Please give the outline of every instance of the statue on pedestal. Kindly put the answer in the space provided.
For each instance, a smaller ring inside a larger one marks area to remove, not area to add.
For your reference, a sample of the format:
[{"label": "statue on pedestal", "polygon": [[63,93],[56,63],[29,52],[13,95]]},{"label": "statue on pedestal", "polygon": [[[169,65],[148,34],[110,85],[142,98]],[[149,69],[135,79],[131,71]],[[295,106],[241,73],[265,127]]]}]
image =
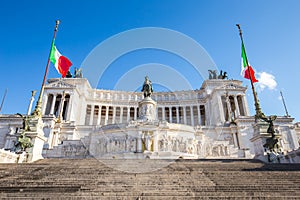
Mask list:
[{"label": "statue on pedestal", "polygon": [[18,139],[18,140],[14,145],[14,152],[18,154],[19,153],[25,152],[27,148],[29,148],[33,147],[33,145],[30,138],[25,135],[25,132],[23,132]]},{"label": "statue on pedestal", "polygon": [[224,72],[221,70],[219,75],[217,75],[217,70],[208,70],[209,74],[209,79],[228,79],[227,72],[224,71]]},{"label": "statue on pedestal", "polygon": [[83,77],[82,73],[82,69],[80,68],[75,68],[74,74],[74,78],[82,78]]},{"label": "statue on pedestal", "polygon": [[22,116],[23,121],[22,126],[23,131],[30,131],[30,129],[29,122],[31,118],[30,115],[23,115],[19,113],[16,114],[19,115],[21,118]]},{"label": "statue on pedestal", "polygon": [[145,80],[141,91],[144,93],[144,97],[146,98],[147,97],[151,97],[151,96],[153,92],[152,83],[149,79],[147,75],[145,78]]},{"label": "statue on pedestal", "polygon": [[267,131],[267,133],[271,134],[271,137],[266,139],[266,143],[262,146],[268,151],[268,158],[269,162],[274,161],[274,160],[271,155],[276,155],[276,158],[278,154],[282,152],[281,151],[278,137],[275,136],[275,130],[273,121],[275,121],[277,117],[276,115],[272,115],[268,117],[266,117],[263,113],[258,117],[263,120],[269,124]]},{"label": "statue on pedestal", "polygon": [[208,70],[209,74],[209,79],[217,79],[217,70]]}]

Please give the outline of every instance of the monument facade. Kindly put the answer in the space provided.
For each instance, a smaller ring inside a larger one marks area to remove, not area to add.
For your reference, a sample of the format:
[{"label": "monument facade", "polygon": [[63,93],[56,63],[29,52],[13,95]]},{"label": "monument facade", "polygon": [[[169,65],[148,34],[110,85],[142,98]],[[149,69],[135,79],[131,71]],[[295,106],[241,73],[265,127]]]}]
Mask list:
[{"label": "monument facade", "polygon": [[[204,81],[201,88],[194,90],[167,92],[153,92],[152,83],[146,76],[141,92],[106,90],[91,88],[87,79],[81,77],[58,79],[60,78],[49,79],[43,95],[42,116],[42,133],[43,143],[40,157],[35,155],[36,159],[53,157],[78,158],[92,157],[109,159],[124,158],[132,159],[137,158],[170,159],[223,158],[258,158],[263,156],[267,153],[263,147],[269,135],[267,131],[262,131],[263,127],[268,128],[267,124],[258,127],[254,117],[249,112],[246,94],[247,88],[243,86],[241,81],[222,78],[214,78],[212,74],[209,79]],[[277,117],[273,125],[276,135],[280,136],[278,141],[282,155],[299,148],[299,140],[300,136],[299,125],[294,123],[292,117]],[[18,115],[0,115],[0,148],[8,152],[14,150],[14,145],[22,131],[22,118]],[[298,162],[291,157],[288,162]]]}]

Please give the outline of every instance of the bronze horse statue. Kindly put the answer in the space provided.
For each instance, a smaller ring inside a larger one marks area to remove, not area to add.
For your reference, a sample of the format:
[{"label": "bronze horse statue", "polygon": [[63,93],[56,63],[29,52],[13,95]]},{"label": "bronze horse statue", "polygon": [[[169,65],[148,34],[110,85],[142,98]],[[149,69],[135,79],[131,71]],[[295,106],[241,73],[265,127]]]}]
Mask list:
[{"label": "bronze horse statue", "polygon": [[144,93],[144,97],[146,98],[147,97],[151,97],[151,96],[153,92],[152,83],[149,79],[147,75],[145,78],[145,80],[141,91]]}]

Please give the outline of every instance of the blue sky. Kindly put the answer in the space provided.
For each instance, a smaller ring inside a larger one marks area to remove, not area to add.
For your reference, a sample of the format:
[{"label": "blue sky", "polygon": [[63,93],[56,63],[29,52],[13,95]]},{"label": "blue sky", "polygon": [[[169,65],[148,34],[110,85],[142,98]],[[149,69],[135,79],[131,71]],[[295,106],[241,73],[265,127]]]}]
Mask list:
[{"label": "blue sky", "polygon": [[[12,0],[1,2],[0,12],[1,20],[1,32],[2,40],[0,48],[0,63],[1,67],[0,92],[1,101],[6,87],[8,91],[1,113],[26,113],[32,90],[40,89],[49,52],[56,18],[61,21],[57,35],[56,44],[59,50],[73,62],[73,67],[80,67],[87,56],[98,44],[119,33],[133,29],[147,27],[159,27],[174,30],[186,35],[201,44],[213,60],[218,68],[227,71],[229,78],[242,80],[244,85],[248,85],[248,103],[253,115],[253,97],[251,93],[249,81],[240,76],[240,64],[241,44],[235,23],[240,23],[243,30],[248,59],[262,81],[256,85],[263,111],[267,114],[285,115],[284,109],[279,97],[282,89],[290,115],[300,122],[300,111],[298,101],[300,97],[299,86],[300,65],[297,61],[300,54],[300,2],[296,0],[281,1],[273,0],[258,1],[220,0],[201,1],[195,0],[170,0],[102,1],[93,0],[83,1],[76,0],[68,1],[38,1]],[[116,81],[128,70],[144,63],[159,63],[173,67],[180,73],[188,79],[194,89],[200,88],[203,81],[202,77],[196,76],[191,66],[183,60],[169,53],[151,49],[132,52],[122,56],[112,64],[105,73],[104,77],[99,83],[98,88],[113,88]],[[52,64],[49,70],[48,78],[59,76]]]}]

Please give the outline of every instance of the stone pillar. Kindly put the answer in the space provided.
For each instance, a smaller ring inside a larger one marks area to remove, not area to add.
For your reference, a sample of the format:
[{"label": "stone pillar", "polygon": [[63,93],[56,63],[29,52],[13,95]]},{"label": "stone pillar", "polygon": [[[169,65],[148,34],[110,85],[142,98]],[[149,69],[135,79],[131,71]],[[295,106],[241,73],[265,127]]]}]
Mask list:
[{"label": "stone pillar", "polygon": [[73,95],[70,94],[69,100],[66,110],[67,110],[67,114],[66,119],[68,121],[74,120],[72,116],[71,118],[72,107],[74,106],[72,106],[73,100]]},{"label": "stone pillar", "polygon": [[210,115],[209,110],[208,108],[210,107],[206,104],[204,105],[205,111],[205,125],[204,123],[205,126],[210,125],[210,121],[207,121],[211,118],[210,117],[209,113]]},{"label": "stone pillar", "polygon": [[225,122],[225,113],[222,101],[222,96],[221,94],[218,98],[218,104],[220,112],[220,118],[221,122]]},{"label": "stone pillar", "polygon": [[117,107],[113,106],[113,113],[112,124],[116,123],[115,122],[116,112],[116,108]]},{"label": "stone pillar", "polygon": [[131,121],[130,120],[130,107],[128,105],[127,110],[127,122]]},{"label": "stone pillar", "polygon": [[105,120],[104,125],[107,125],[108,121],[108,117],[109,109],[108,111],[109,107],[110,106],[106,106]]},{"label": "stone pillar", "polygon": [[45,113],[48,101],[48,94],[45,94],[43,97],[43,103],[44,101],[42,108],[42,114],[45,115]]},{"label": "stone pillar", "polygon": [[32,95],[30,99],[30,102],[28,108],[27,115],[30,115],[31,113],[32,105],[34,100],[34,96]]},{"label": "stone pillar", "polygon": [[178,125],[180,121],[179,118],[179,108],[180,107],[176,106],[176,117]]},{"label": "stone pillar", "polygon": [[[62,117],[60,116],[63,110],[63,107],[65,99],[65,95],[66,95],[64,91],[63,93],[59,104],[58,111],[58,118]],[[61,119],[62,121],[62,118]]]},{"label": "stone pillar", "polygon": [[245,116],[250,116],[250,113],[248,105],[246,96],[244,95],[242,95],[242,102],[243,108],[245,112]]},{"label": "stone pillar", "polygon": [[184,124],[187,124],[186,112],[186,108],[187,107],[183,106],[183,114],[184,120]]},{"label": "stone pillar", "polygon": [[200,105],[197,105],[197,109],[198,119],[198,125],[201,125],[201,118]]},{"label": "stone pillar", "polygon": [[134,107],[134,120],[137,120],[137,107]]},{"label": "stone pillar", "polygon": [[169,122],[172,123],[172,107],[169,107]]},{"label": "stone pillar", "polygon": [[54,141],[53,143],[54,139],[53,141],[54,135],[53,129],[52,131],[50,128],[49,138],[48,136],[49,149],[52,149],[54,145]]},{"label": "stone pillar", "polygon": [[233,135],[234,147],[238,147],[239,146],[238,143],[237,133],[235,132],[232,133]]},{"label": "stone pillar", "polygon": [[100,125],[101,121],[101,115],[102,107],[103,106],[99,105],[99,110],[97,118],[97,125]]},{"label": "stone pillar", "polygon": [[29,126],[31,131],[27,131],[26,130],[25,135],[31,138],[31,141],[33,145],[28,151],[29,154],[28,159],[29,162],[33,162],[40,159],[43,159],[42,154],[43,147],[44,143],[47,139],[48,138],[44,137],[43,127],[43,123],[41,118],[36,118],[38,119],[31,119],[29,122]]},{"label": "stone pillar", "polygon": [[236,110],[236,116],[237,118],[240,114],[239,105],[238,106],[237,96],[233,96]]},{"label": "stone pillar", "polygon": [[136,147],[136,152],[138,153],[142,153],[143,152],[142,147],[142,132],[140,131],[138,131],[137,139],[136,142],[137,142]]},{"label": "stone pillar", "polygon": [[230,103],[229,97],[226,97],[226,101],[228,113],[228,121],[231,121],[232,113],[232,111]]},{"label": "stone pillar", "polygon": [[194,117],[193,114],[194,116],[193,110],[193,106],[190,106],[190,111],[191,121],[191,125],[194,126]]},{"label": "stone pillar", "polygon": [[94,107],[95,107],[92,103],[91,106],[91,113],[90,118],[89,125],[93,125],[94,113]]},{"label": "stone pillar", "polygon": [[123,119],[123,107],[120,107],[120,123],[122,123]]},{"label": "stone pillar", "polygon": [[[268,158],[267,158],[265,150],[263,146],[266,142],[266,139],[271,137],[269,133],[267,133],[267,130],[269,126],[269,123],[259,121],[254,124],[254,132],[253,137],[249,140],[253,143],[255,155],[254,159],[259,159],[265,162],[268,162]],[[242,148],[242,145],[241,146]]]},{"label": "stone pillar", "polygon": [[162,110],[162,121],[166,120],[165,119],[165,107],[163,105]]},{"label": "stone pillar", "polygon": [[51,105],[50,114],[54,115],[52,114],[54,114],[54,110],[56,99],[57,94],[53,94],[53,97]]}]

